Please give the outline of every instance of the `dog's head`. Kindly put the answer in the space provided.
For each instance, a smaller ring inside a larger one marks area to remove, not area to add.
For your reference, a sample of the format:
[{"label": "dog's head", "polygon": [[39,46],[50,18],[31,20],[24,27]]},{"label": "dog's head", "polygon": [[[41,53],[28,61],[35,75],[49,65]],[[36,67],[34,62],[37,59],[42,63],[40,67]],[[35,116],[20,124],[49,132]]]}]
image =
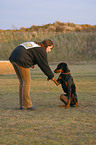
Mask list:
[{"label": "dog's head", "polygon": [[56,69],[54,71],[55,73],[59,73],[60,72],[65,73],[70,71],[66,63],[63,62],[58,64]]}]

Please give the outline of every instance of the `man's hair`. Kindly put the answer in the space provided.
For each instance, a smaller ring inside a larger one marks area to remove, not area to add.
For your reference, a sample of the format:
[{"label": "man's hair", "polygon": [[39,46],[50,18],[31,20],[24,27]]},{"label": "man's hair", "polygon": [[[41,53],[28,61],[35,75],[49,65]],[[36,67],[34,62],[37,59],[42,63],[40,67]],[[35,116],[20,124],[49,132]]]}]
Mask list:
[{"label": "man's hair", "polygon": [[48,46],[52,46],[53,45],[54,46],[53,42],[49,39],[46,39],[41,42],[33,41],[40,45],[46,49]]},{"label": "man's hair", "polygon": [[49,39],[46,39],[42,41],[42,43],[46,49],[48,46],[52,46],[53,45],[54,46],[53,42]]}]

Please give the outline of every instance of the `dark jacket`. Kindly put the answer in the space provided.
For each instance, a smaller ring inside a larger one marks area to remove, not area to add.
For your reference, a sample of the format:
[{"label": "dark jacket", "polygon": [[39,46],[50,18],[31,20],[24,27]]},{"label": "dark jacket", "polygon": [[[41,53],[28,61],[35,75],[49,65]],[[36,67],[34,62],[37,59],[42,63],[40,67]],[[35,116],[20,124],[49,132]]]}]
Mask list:
[{"label": "dark jacket", "polygon": [[9,58],[10,62],[14,62],[21,66],[25,68],[30,68],[32,64],[33,65],[37,64],[44,73],[49,79],[51,79],[55,76],[54,75],[50,68],[48,64],[47,58],[47,54],[45,48],[41,47],[33,47],[29,49],[24,48],[24,46],[20,45],[19,46],[15,48]]}]

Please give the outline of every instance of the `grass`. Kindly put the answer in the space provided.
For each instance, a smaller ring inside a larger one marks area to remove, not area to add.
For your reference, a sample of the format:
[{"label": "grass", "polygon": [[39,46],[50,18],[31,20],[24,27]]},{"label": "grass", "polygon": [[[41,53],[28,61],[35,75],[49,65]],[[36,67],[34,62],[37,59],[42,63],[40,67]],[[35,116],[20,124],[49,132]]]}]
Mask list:
[{"label": "grass", "polygon": [[[46,78],[43,74],[38,67],[31,69],[31,98],[34,106],[36,106],[36,111],[25,111],[27,110],[21,111],[19,110],[18,95],[18,80],[15,74],[9,75],[0,75],[0,100],[1,98],[0,105],[0,116],[1,120],[0,131],[1,129],[0,136],[1,145],[14,145],[12,144],[19,145],[61,145],[96,145],[96,136],[95,138],[96,132],[96,64],[87,64],[85,65],[70,65],[69,67],[74,80],[77,87],[77,91],[79,103],[79,108],[73,108],[67,109],[63,108],[59,108],[58,105],[62,104],[59,99],[60,94],[63,93],[61,86],[57,86],[51,81],[46,82]],[[57,65],[51,65],[53,71]],[[57,78],[59,75],[54,76]]]},{"label": "grass", "polygon": [[20,44],[26,41],[41,41],[45,39],[50,39],[52,40],[54,44],[54,48],[51,53],[48,54],[48,58],[49,62],[56,62],[64,60],[66,60],[67,63],[82,62],[96,62],[96,32],[75,32],[63,33],[59,33],[45,32],[47,31],[42,32],[34,33],[36,35],[33,35],[33,32],[25,32],[15,31],[17,32],[9,31],[5,31],[0,33],[0,60],[8,60],[8,59],[14,48],[18,46]]}]

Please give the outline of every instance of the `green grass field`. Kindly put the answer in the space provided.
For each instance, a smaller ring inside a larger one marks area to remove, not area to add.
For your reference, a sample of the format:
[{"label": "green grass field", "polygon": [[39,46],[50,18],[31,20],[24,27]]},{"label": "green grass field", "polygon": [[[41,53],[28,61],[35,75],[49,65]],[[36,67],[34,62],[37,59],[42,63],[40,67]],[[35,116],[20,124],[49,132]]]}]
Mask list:
[{"label": "green grass field", "polygon": [[[68,109],[57,107],[63,102],[60,102],[59,97],[63,92],[61,86],[57,86],[51,81],[46,81],[46,77],[41,71],[38,67],[31,69],[31,98],[34,106],[36,106],[36,110],[32,111],[23,110],[23,111],[19,110],[18,87],[19,83],[16,75],[1,75],[0,78],[0,119],[1,117],[0,126],[0,144],[3,145],[95,145],[96,143],[96,64],[88,64],[84,65],[69,65],[70,70],[75,82],[77,89],[78,98],[79,104],[79,108],[72,108]],[[57,65],[51,65],[53,71]],[[59,76],[55,74],[56,78]]]}]

